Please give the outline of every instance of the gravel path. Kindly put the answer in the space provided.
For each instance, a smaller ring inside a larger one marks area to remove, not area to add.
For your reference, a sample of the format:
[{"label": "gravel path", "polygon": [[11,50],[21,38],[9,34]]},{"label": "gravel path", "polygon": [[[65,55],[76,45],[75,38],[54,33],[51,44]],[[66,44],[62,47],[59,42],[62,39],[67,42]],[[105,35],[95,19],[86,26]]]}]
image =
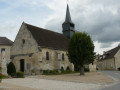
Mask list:
[{"label": "gravel path", "polygon": [[25,78],[20,78],[4,79],[0,85],[0,90],[37,90],[35,89],[40,90],[95,90],[102,89],[106,87],[115,81],[112,80],[114,79],[112,79],[107,76],[102,74],[103,73],[97,72],[89,72],[91,73],[86,73],[85,76],[80,76],[79,73],[73,74],[57,75],[40,75],[32,76],[28,76]]},{"label": "gravel path", "polygon": [[80,76],[79,73],[71,74],[57,75],[40,75],[32,76],[28,76],[26,77],[41,79],[53,80],[64,81],[74,82],[85,83],[89,83],[100,84],[104,84],[102,85],[106,84],[110,84],[114,82],[112,78],[108,77],[109,76],[102,74],[104,73],[96,72],[88,72],[90,73],[85,73],[85,76]]},{"label": "gravel path", "polygon": [[[25,78],[21,79],[5,79],[4,78],[3,83],[12,84],[15,86],[18,86],[18,88],[12,90],[31,90],[29,89],[34,90],[38,89],[41,90],[96,90],[100,89],[104,87],[103,85],[93,84],[80,83],[72,82],[61,81],[51,80],[40,79],[32,78]],[[24,88],[19,88],[19,87],[23,87]],[[0,87],[1,89],[1,85]]]}]

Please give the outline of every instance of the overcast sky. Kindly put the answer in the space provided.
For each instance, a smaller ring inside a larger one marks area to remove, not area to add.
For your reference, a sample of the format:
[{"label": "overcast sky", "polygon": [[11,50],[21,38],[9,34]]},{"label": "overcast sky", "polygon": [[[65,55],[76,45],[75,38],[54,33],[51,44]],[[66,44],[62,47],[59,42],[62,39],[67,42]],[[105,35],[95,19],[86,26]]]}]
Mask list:
[{"label": "overcast sky", "polygon": [[[95,51],[99,53],[103,53],[102,52],[110,49],[117,46],[120,42],[120,0],[69,0],[69,6],[72,20],[75,24],[75,29],[78,31],[86,32],[91,35],[93,42],[94,40],[95,47]],[[65,19],[66,9],[67,4],[67,0],[0,0],[0,36],[5,36],[14,41],[15,38],[23,21],[29,24],[44,28],[57,32],[62,33],[62,26],[61,26]]]}]

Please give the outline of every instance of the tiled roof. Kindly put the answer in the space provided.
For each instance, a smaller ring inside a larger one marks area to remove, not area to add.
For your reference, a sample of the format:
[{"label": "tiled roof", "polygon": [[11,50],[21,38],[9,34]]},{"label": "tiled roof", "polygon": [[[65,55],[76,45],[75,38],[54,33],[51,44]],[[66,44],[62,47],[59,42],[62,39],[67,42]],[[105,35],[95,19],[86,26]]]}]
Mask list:
[{"label": "tiled roof", "polygon": [[12,45],[14,43],[12,41],[5,37],[0,37],[0,45]]},{"label": "tiled roof", "polygon": [[67,50],[69,39],[65,36],[62,34],[48,30],[41,28],[31,25],[25,23],[25,24],[27,27],[27,28],[31,33],[38,44],[39,46],[44,47],[50,48],[63,50]]},{"label": "tiled roof", "polygon": [[120,45],[106,52],[105,53],[106,57],[103,59],[107,59],[114,58],[114,56],[118,51],[120,49]]}]

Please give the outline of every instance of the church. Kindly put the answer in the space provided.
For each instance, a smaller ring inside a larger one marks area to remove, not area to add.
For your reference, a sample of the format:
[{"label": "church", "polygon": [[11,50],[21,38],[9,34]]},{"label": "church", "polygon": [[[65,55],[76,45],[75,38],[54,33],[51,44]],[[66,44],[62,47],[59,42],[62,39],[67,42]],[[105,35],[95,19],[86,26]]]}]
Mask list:
[{"label": "church", "polygon": [[69,60],[67,54],[67,50],[70,37],[74,34],[75,30],[75,26],[71,19],[70,10],[69,12],[69,7],[67,4],[67,7],[65,21],[62,25],[63,31],[62,29],[63,34],[55,32],[45,29],[35,26],[28,24],[24,22],[22,24],[19,31],[11,48],[11,59],[15,66],[17,71],[21,71],[25,73],[23,74],[27,74],[29,75],[33,72],[36,74],[41,74],[43,70],[60,70],[62,67],[65,71],[69,66],[70,70],[74,71],[74,66]]}]

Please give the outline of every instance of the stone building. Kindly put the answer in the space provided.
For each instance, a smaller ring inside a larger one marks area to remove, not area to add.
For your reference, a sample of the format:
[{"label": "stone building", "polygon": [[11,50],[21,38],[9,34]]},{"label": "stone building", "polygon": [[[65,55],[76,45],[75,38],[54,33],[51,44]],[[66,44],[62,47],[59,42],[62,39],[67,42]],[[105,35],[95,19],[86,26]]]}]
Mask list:
[{"label": "stone building", "polygon": [[5,37],[0,37],[0,67],[2,67],[2,72],[3,74],[7,74],[7,68],[6,67],[7,63],[11,62],[10,61],[10,49],[13,43],[12,41]]},{"label": "stone building", "polygon": [[97,69],[102,70],[118,70],[120,67],[120,45],[118,45],[118,46],[110,50],[103,53],[103,55],[98,55],[97,62]]},{"label": "stone building", "polygon": [[65,71],[68,66],[73,72],[74,68],[74,66],[71,62],[70,64],[67,54],[67,50],[69,38],[73,35],[75,31],[74,28],[75,27],[73,22],[71,20],[68,4],[67,6],[66,17],[65,21],[62,26],[63,26],[63,34],[55,32],[45,29],[34,26],[23,22],[17,35],[13,45],[11,49],[11,58],[16,67],[17,72],[18,71],[21,71],[25,73],[26,74],[30,74],[34,72],[36,74],[41,74],[42,70],[60,70],[62,66],[63,67]]}]

